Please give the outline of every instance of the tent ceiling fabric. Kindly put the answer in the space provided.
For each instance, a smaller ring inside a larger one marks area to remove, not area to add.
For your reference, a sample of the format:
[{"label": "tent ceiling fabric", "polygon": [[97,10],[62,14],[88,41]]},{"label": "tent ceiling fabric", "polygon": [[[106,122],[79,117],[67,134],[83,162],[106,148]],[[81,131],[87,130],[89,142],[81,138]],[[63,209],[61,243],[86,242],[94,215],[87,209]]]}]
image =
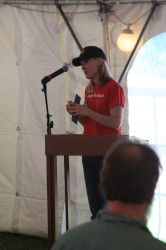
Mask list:
[{"label": "tent ceiling fabric", "polygon": [[[65,4],[73,5],[88,4],[86,5],[97,4],[98,1],[96,0],[90,1],[80,0],[76,1],[70,0],[11,0],[3,1],[5,0],[0,0],[0,3],[7,4],[54,4],[52,5],[59,3],[57,4],[67,5]],[[104,2],[112,4],[126,4],[130,3],[134,4],[145,3],[155,3],[155,1],[148,0],[135,0],[137,1],[129,0],[118,0],[120,1],[113,0],[105,1],[104,0],[100,3]],[[166,3],[166,1],[162,0],[160,1],[156,1],[158,3]]]}]

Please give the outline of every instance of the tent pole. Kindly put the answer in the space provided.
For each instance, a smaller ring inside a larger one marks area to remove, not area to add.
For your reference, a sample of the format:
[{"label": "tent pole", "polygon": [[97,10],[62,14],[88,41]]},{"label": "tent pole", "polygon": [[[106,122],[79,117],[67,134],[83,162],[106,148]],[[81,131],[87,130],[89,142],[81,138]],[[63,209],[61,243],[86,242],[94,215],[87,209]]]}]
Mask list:
[{"label": "tent pole", "polygon": [[127,71],[132,60],[137,48],[146,29],[149,23],[152,18],[157,6],[158,6],[157,4],[153,4],[153,8],[152,6],[151,11],[145,23],[139,36],[135,46],[129,57],[129,58],[125,66],[119,79],[118,81],[120,84],[123,79]]},{"label": "tent pole", "polygon": [[[112,11],[111,10],[111,7],[106,4],[101,3],[99,3],[99,13],[103,27],[103,35],[104,45],[104,49],[106,54],[107,60],[108,65],[110,66],[110,55],[109,40],[108,23],[108,12]],[[105,1],[103,2],[105,3]]]},{"label": "tent pole", "polygon": [[60,12],[68,28],[71,33],[71,34],[73,37],[73,38],[75,41],[80,51],[82,50],[82,47],[75,34],[69,22],[68,21],[68,20],[65,15],[61,7],[61,5],[57,4],[56,5],[56,6]]},{"label": "tent pole", "polygon": [[102,22],[103,24],[103,33],[105,50],[106,54],[107,60],[108,65],[110,66],[110,54],[109,43],[109,39],[108,24],[108,14],[106,13],[105,12],[104,17]]}]

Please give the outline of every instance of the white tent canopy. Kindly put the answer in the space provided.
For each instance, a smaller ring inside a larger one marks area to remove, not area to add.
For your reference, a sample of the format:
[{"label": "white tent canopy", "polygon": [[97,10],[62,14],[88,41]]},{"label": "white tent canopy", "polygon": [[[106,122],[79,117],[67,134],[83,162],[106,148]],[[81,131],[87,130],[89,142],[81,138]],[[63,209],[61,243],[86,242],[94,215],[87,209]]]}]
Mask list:
[{"label": "white tent canopy", "polygon": [[[69,64],[69,71],[60,75],[47,84],[47,91],[49,110],[54,125],[51,134],[82,133],[82,126],[73,124],[65,110],[66,100],[73,100],[76,93],[80,95],[83,102],[84,90],[87,83],[81,69],[72,67],[71,62],[73,57],[79,55],[79,49],[60,13],[52,1],[8,1],[0,1],[0,77],[1,83],[0,104],[0,230],[42,236],[47,237],[47,197],[45,145],[45,136],[47,132],[46,109],[44,95],[42,89],[41,78],[59,69],[65,64]],[[98,12],[100,6],[94,1],[76,1],[83,4],[70,4],[75,1],[58,1],[62,6],[64,12],[82,47],[89,45],[99,46],[109,53],[111,71],[114,78],[118,80],[130,54],[120,51],[116,44],[117,37],[125,26],[120,20],[133,23],[141,17],[133,26],[134,31],[140,33],[152,6],[151,1],[137,1],[133,3],[129,1],[108,1],[113,3],[113,12],[109,12],[106,21],[106,26],[101,20],[101,16]],[[89,213],[80,158],[71,157],[71,192],[72,226],[76,225],[89,219]],[[140,46],[150,38],[166,31],[165,18],[166,7],[164,1],[157,9],[142,38]],[[59,196],[59,224],[61,224],[64,204],[63,161],[60,156],[58,160]],[[128,113],[126,77],[122,82],[126,97],[126,104],[123,125],[123,134],[128,134]],[[108,27],[109,41],[106,41],[106,27]]]}]

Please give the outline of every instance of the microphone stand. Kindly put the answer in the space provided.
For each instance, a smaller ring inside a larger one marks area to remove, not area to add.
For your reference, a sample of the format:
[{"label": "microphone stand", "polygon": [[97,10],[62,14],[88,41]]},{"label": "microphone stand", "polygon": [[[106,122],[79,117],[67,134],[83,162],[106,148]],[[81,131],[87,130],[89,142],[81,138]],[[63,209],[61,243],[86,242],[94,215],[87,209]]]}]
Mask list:
[{"label": "microphone stand", "polygon": [[51,128],[53,128],[53,121],[50,121],[50,117],[51,117],[53,116],[49,114],[48,104],[47,97],[47,85],[46,87],[47,82],[44,82],[43,80],[41,81],[43,85],[43,89],[41,90],[43,91],[45,96],[46,110],[47,124],[47,133],[48,135],[51,134]]},{"label": "microphone stand", "polygon": [[53,128],[53,121],[50,121],[50,117],[53,116],[49,114],[48,106],[47,95],[47,89],[46,84],[52,79],[57,76],[63,73],[63,72],[67,72],[68,70],[68,66],[66,65],[65,64],[62,68],[53,73],[49,75],[44,77],[41,81],[42,85],[43,83],[43,87],[42,91],[43,91],[45,95],[46,108],[47,126],[47,134],[51,134],[51,128]]}]

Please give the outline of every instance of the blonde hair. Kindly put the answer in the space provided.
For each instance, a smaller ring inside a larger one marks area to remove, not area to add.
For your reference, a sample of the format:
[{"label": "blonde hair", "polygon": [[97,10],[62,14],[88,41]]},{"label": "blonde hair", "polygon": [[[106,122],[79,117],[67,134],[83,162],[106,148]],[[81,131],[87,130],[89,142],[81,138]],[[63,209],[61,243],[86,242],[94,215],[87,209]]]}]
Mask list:
[{"label": "blonde hair", "polygon": [[[99,76],[100,86],[102,86],[106,84],[108,82],[109,82],[110,79],[112,79],[111,73],[106,62],[107,61],[102,60],[102,63],[98,66],[98,70]],[[91,80],[90,80],[87,86],[86,91],[89,93],[93,92],[94,84],[95,83]]]}]

